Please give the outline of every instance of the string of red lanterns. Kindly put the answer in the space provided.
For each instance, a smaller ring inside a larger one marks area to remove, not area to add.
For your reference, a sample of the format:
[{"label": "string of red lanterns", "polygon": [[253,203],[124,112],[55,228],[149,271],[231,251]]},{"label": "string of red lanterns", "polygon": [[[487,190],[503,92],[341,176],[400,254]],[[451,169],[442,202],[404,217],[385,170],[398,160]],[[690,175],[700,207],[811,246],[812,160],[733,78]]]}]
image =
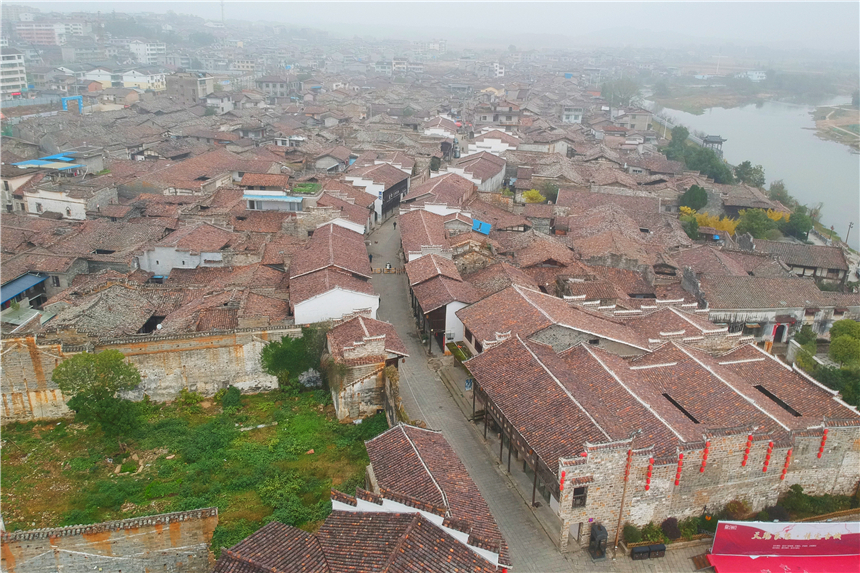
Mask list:
[{"label": "string of red lanterns", "polygon": [[767,472],[770,459],[773,449],[774,446],[773,441],[769,441],[768,446],[767,452],[766,454],[763,468],[762,472]]},{"label": "string of red lanterns", "polygon": [[745,467],[747,463],[752,443],[752,438],[753,438],[752,434],[749,434],[748,437],[742,462],[742,467]]},{"label": "string of red lanterns", "polygon": [[706,466],[709,453],[710,441],[706,441],[704,451],[703,449],[703,454],[701,466],[699,471],[702,473],[704,472]]},{"label": "string of red lanterns", "polygon": [[827,439],[828,433],[828,429],[824,428],[823,434],[821,442],[817,456],[819,459],[822,457]]},{"label": "string of red lanterns", "polygon": [[651,479],[654,463],[654,457],[649,457],[649,463],[646,476],[646,480],[645,489],[646,491],[650,490],[650,485]]},{"label": "string of red lanterns", "polygon": [[784,480],[788,470],[792,452],[792,448],[787,451],[785,463],[780,478],[780,480]]},{"label": "string of red lanterns", "polygon": [[680,482],[681,470],[682,472],[684,454],[679,452],[679,457],[676,474],[675,479],[675,486],[678,486]]}]

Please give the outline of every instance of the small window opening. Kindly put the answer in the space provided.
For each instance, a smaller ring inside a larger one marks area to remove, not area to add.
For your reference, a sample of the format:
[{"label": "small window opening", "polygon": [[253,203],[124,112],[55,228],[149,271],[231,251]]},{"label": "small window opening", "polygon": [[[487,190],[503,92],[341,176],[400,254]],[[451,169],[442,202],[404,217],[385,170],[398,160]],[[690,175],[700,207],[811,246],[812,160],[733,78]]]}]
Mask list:
[{"label": "small window opening", "polygon": [[587,495],[587,486],[583,486],[581,487],[575,487],[573,491],[572,502],[572,507],[585,507],[586,503]]}]

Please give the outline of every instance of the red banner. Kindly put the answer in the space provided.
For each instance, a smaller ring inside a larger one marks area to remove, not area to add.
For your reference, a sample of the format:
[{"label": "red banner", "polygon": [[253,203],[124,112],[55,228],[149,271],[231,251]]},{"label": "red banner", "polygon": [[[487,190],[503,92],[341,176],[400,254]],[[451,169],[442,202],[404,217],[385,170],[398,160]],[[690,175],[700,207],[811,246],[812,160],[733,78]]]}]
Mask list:
[{"label": "red banner", "polygon": [[714,540],[712,554],[717,555],[758,556],[856,556],[860,557],[860,522],[802,523],[781,522],[777,523],[765,522],[743,522],[721,521],[718,526]]}]

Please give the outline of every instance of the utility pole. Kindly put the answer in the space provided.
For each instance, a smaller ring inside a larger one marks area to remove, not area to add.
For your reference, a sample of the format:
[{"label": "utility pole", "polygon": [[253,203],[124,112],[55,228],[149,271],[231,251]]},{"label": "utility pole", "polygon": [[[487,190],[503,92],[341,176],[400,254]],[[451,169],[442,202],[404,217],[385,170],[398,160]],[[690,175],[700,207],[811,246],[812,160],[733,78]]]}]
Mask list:
[{"label": "utility pole", "polygon": [[850,221],[849,225],[848,230],[846,234],[845,241],[844,241],[847,246],[848,244],[848,238],[853,227],[854,223]]}]

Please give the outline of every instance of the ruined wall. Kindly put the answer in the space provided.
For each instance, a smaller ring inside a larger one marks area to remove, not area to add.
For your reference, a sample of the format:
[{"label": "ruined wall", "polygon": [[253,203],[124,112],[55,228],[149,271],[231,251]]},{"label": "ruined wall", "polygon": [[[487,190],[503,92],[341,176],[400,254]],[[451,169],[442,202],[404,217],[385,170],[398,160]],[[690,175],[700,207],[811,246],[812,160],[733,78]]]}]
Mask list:
[{"label": "ruined wall", "polygon": [[10,573],[81,573],[95,571],[115,573],[144,573],[155,571],[170,573],[207,573],[211,568],[208,548],[218,521],[217,507],[158,515],[90,525],[2,533],[2,571]]},{"label": "ruined wall", "polygon": [[182,335],[151,336],[107,342],[88,347],[37,342],[33,337],[6,339],[2,341],[2,379],[0,385],[2,392],[3,422],[57,418],[69,414],[64,397],[50,377],[54,368],[65,359],[84,350],[99,352],[108,349],[120,350],[141,372],[142,384],[128,395],[130,399],[141,400],[145,394],[155,401],[171,401],[184,389],[209,396],[232,384],[247,394],[277,389],[277,379],[262,371],[260,361],[261,349],[270,341],[300,334],[300,330],[291,328],[275,329],[255,329]]},{"label": "ruined wall", "polygon": [[[778,497],[796,483],[802,485],[805,492],[813,495],[832,494],[853,494],[860,481],[860,428],[833,423],[828,428],[827,441],[821,459],[817,456],[823,435],[824,427],[797,432],[779,442],[774,440],[767,471],[763,471],[771,436],[754,435],[746,465],[742,465],[748,435],[746,431],[716,431],[706,436],[710,443],[707,463],[701,472],[705,442],[684,445],[684,457],[679,484],[675,485],[678,457],[655,460],[649,490],[645,489],[650,450],[634,450],[621,523],[630,522],[640,527],[651,521],[658,524],[669,517],[683,518],[700,515],[703,510],[717,511],[734,499],[745,499],[755,512],[777,503]],[[559,473],[565,471],[566,486],[561,493],[562,547],[567,545],[570,524],[581,523],[586,529],[590,517],[606,526],[613,543],[618,522],[629,444],[623,443],[612,447],[590,447],[586,458],[560,462]],[[572,508],[572,495],[576,480],[587,482],[588,492],[586,507]],[[789,448],[792,452],[785,480],[780,479]],[[583,529],[582,542],[587,544],[589,531]]]},{"label": "ruined wall", "polygon": [[357,419],[374,414],[379,410],[384,408],[384,395],[385,383],[383,371],[388,354],[385,349],[385,335],[380,336],[366,337],[362,341],[353,343],[353,347],[342,349],[344,363],[348,364],[343,375],[337,376],[330,385],[337,416],[340,420],[346,418]]}]

